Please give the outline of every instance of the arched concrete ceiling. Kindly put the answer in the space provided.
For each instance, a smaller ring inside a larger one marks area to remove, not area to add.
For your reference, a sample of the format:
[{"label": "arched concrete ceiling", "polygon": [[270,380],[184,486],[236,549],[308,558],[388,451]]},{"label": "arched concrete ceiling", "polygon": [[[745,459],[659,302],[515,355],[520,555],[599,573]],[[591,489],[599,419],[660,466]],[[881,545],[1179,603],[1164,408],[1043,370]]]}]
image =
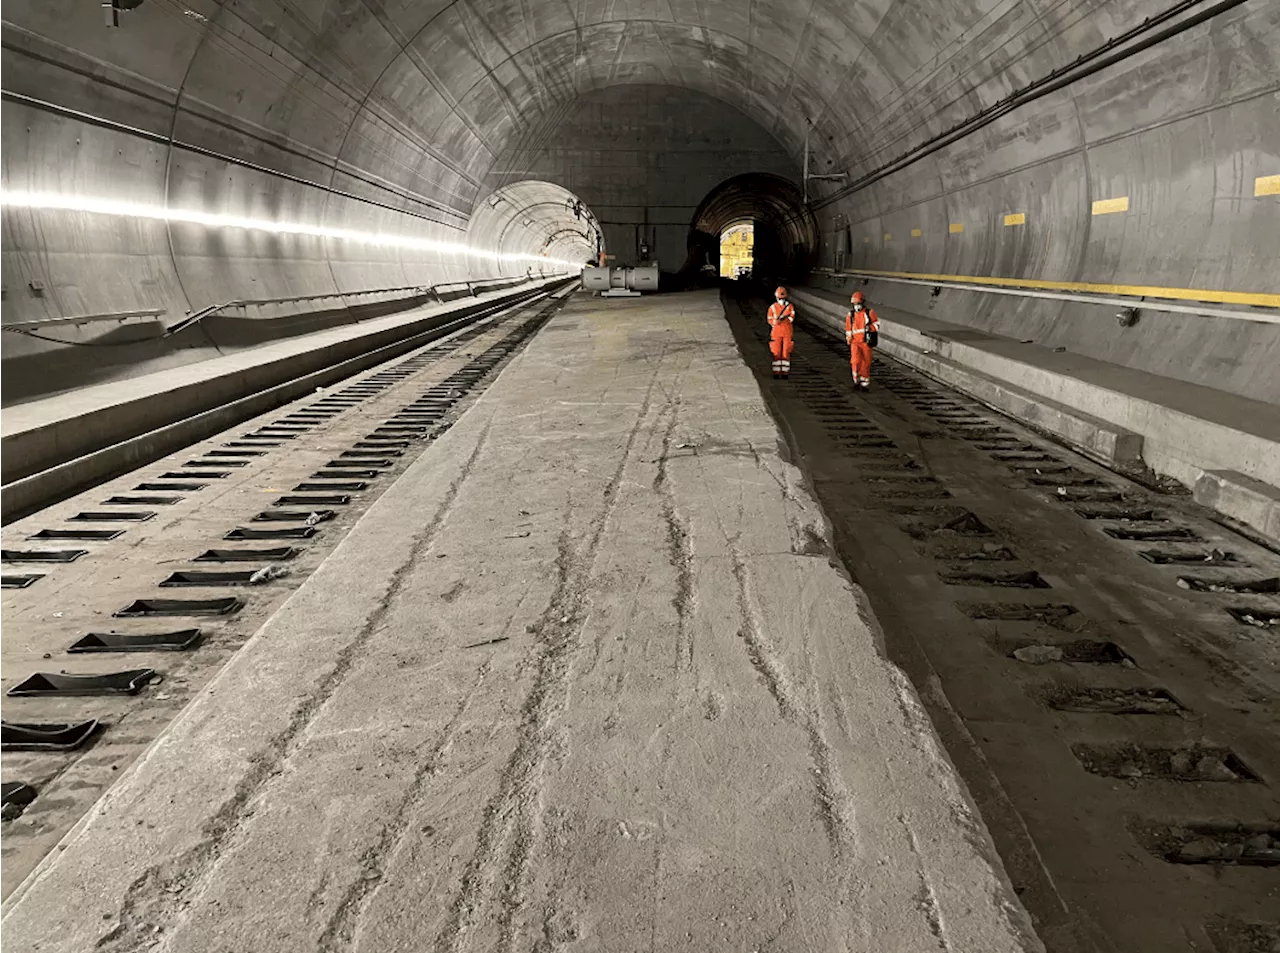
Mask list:
[{"label": "arched concrete ceiling", "polygon": [[[512,140],[586,93],[621,84],[670,85],[700,91],[736,106],[771,132],[793,154],[801,153],[806,121],[814,121],[813,148],[819,168],[859,166],[942,127],[967,111],[1067,61],[1103,38],[1102,30],[1128,25],[1090,16],[1059,0],[958,0],[944,4],[923,0],[746,0],[730,3],[707,0],[505,0],[383,4],[368,0],[316,35],[315,49],[378,45],[361,51],[362,73],[376,76],[364,106],[383,100],[464,168],[490,170]],[[1119,19],[1136,23],[1158,4],[1130,1]]]},{"label": "arched concrete ceiling", "polygon": [[[314,180],[322,165],[336,186],[465,216],[486,192],[485,178],[509,143],[585,93],[620,84],[673,85],[708,93],[744,111],[798,156],[807,120],[815,122],[814,149],[818,168],[858,168],[887,150],[897,150],[1058,65],[1160,7],[1154,0],[1105,0],[1085,5],[1052,0],[695,0],[192,0],[150,0],[124,17],[119,30],[103,29],[97,5],[9,0],[4,9],[12,46],[53,41],[59,59],[79,58],[85,70],[119,72],[118,89],[83,102],[68,88],[71,103],[109,111],[122,92],[154,87],[153,100],[177,100],[168,118],[152,101],[142,113],[144,127]],[[136,126],[141,112],[133,102],[119,114]],[[34,96],[47,97],[50,85],[33,78]],[[24,79],[13,74],[5,86],[22,90]]]}]

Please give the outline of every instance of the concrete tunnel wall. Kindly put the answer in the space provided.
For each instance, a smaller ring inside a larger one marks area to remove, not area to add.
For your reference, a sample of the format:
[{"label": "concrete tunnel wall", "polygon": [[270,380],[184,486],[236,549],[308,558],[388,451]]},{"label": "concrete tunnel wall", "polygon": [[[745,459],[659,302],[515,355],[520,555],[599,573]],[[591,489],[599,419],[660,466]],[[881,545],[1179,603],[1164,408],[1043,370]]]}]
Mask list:
[{"label": "concrete tunnel wall", "polygon": [[[513,228],[507,218],[471,219],[471,205],[485,187],[472,173],[474,155],[437,150],[392,101],[359,90],[374,81],[359,50],[335,48],[308,63],[291,39],[270,28],[268,11],[207,5],[195,11],[156,2],[125,14],[121,29],[107,29],[95,4],[18,2],[4,6],[3,188],[107,198],[127,202],[429,240],[508,254],[551,255],[582,262],[595,246],[560,236],[551,248],[544,239],[574,217],[563,205],[538,205]],[[233,300],[344,293],[363,306],[404,292],[368,296],[360,292],[565,269],[531,262],[497,261],[477,255],[137,218],[5,206],[3,216],[4,313],[7,320],[30,320],[161,307],[169,323],[191,311]],[[332,309],[344,302],[336,300],[261,307],[248,316],[269,319]],[[3,337],[6,359],[58,349],[54,346],[10,333]],[[51,335],[84,343],[116,329],[113,325],[59,326]],[[52,110],[28,103],[25,96],[63,108]]]},{"label": "concrete tunnel wall", "polygon": [[[494,189],[532,176],[521,159],[542,156],[539,174],[550,183],[644,210],[672,185],[670,147],[694,129],[708,132],[681,204],[740,170],[796,176],[810,119],[815,171],[858,175],[1170,6],[1174,0],[1101,0],[1087,9],[1053,0],[865,0],[631,3],[569,5],[542,0],[375,3],[149,0],[107,30],[95,4],[12,0],[4,5],[4,188],[39,188],[453,240],[466,236],[474,208]],[[1276,197],[1251,194],[1255,177],[1280,173],[1277,109],[1277,4],[1250,2],[1024,109],[870,188],[831,202],[834,184],[814,184],[827,264],[834,264],[843,229],[854,234],[842,262],[889,270],[1271,291],[1280,215]],[[460,254],[424,256],[351,243],[4,208],[4,312],[22,318],[161,306],[177,312],[224,300],[347,291],[475,276],[476,264]],[[1082,317],[1076,306],[948,292],[943,317],[1024,337],[1047,337],[1104,358],[1273,400],[1277,341],[1272,326],[1152,314],[1122,335],[1111,318]],[[1094,218],[1092,200],[1129,195],[1129,212]],[[636,86],[648,87],[632,120],[611,110]],[[922,308],[911,293],[881,283],[878,299]],[[95,121],[28,105],[23,95],[91,115]],[[663,257],[680,227],[675,214],[656,252]],[[1023,210],[1025,225],[1003,227],[1002,215]],[[547,228],[529,228],[530,250],[546,240]],[[614,160],[628,150],[663,162]],[[623,176],[646,179],[628,196]]]},{"label": "concrete tunnel wall", "polygon": [[[1082,80],[849,197],[820,203],[824,266],[885,271],[1273,293],[1280,289],[1280,195],[1255,193],[1258,178],[1280,174],[1280,4],[1248,3],[1111,69]],[[1116,308],[946,290],[934,299],[928,287],[875,282],[875,300],[923,314],[1280,404],[1280,330],[1274,325],[1147,311],[1134,328],[1118,325]],[[848,158],[852,177],[872,168],[923,135],[908,131],[918,119],[899,107]],[[957,92],[955,65],[939,68],[931,85],[939,96],[957,96],[948,118],[956,121],[980,103]],[[994,33],[969,54],[1003,66]],[[1093,202],[1127,198],[1127,211],[1094,214]],[[850,292],[853,283],[820,282]],[[1018,82],[1035,77],[1015,66]]]}]

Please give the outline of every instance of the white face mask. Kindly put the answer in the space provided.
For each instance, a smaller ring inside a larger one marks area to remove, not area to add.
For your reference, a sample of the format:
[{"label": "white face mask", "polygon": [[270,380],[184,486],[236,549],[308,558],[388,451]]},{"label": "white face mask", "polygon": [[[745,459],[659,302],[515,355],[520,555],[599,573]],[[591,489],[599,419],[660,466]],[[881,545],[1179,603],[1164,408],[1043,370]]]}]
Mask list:
[{"label": "white face mask", "polygon": [[860,303],[852,305],[855,311],[863,311],[864,305]]}]

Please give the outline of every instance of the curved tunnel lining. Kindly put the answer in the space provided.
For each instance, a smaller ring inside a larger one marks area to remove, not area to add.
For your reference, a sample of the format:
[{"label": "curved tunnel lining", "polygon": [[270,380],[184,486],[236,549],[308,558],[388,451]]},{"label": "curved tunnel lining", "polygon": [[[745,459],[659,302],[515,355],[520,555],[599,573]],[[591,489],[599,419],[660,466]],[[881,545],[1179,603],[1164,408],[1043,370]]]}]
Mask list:
[{"label": "curved tunnel lining", "polygon": [[816,261],[821,242],[817,220],[805,206],[799,188],[787,179],[767,173],[747,173],[722,182],[703,201],[695,212],[690,228],[688,268],[699,268],[712,245],[718,257],[721,234],[736,224],[751,222],[754,227],[754,256],[757,273],[790,278],[804,275]]}]

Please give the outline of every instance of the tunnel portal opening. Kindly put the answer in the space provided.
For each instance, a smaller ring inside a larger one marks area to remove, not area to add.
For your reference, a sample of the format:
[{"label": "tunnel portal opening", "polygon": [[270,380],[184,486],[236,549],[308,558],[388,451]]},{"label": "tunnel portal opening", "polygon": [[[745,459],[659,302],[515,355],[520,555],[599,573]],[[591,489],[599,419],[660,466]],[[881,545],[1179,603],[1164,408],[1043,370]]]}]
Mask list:
[{"label": "tunnel portal opening", "polygon": [[722,238],[735,227],[747,224],[751,225],[751,273],[754,278],[767,281],[791,281],[805,276],[816,262],[819,249],[819,232],[815,217],[804,205],[799,188],[784,177],[763,173],[747,173],[722,182],[704,199],[695,212],[689,231],[687,260],[683,273],[687,280],[703,275],[720,275]]},{"label": "tunnel portal opening", "polygon": [[754,223],[749,221],[732,224],[721,233],[720,242],[719,274],[721,278],[730,278],[749,277],[753,268],[754,232]]}]

